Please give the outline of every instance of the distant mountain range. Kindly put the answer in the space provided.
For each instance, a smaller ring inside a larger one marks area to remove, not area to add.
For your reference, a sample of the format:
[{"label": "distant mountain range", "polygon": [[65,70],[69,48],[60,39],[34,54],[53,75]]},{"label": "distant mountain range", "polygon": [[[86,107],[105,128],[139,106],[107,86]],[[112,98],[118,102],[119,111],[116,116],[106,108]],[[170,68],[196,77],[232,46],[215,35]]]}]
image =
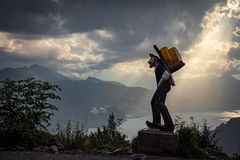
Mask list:
[{"label": "distant mountain range", "polygon": [[217,131],[216,138],[217,139],[219,139],[217,143],[218,146],[223,148],[221,149],[230,156],[232,156],[233,153],[240,152],[240,117],[236,118],[233,118],[229,120],[226,124],[222,124],[214,130]]},{"label": "distant mountain range", "polygon": [[[65,76],[59,73],[55,70],[49,69],[37,64],[35,64],[29,67],[15,68],[7,68],[0,70],[0,80],[3,80],[7,78],[15,80],[24,79],[27,77],[33,77],[59,85],[62,90],[61,93],[62,100],[56,103],[59,107],[59,110],[54,117],[54,121],[78,120],[81,122],[86,122],[89,127],[93,127],[100,126],[106,122],[109,113],[114,112],[117,117],[125,119],[128,117],[133,117],[151,114],[150,102],[154,91],[139,87],[129,87],[114,81],[105,81],[92,77],[82,80],[72,80]],[[240,108],[240,81],[236,79],[229,74],[226,73],[219,77],[209,77],[176,81],[176,86],[173,87],[167,98],[167,105],[171,113],[174,112],[187,112],[210,111],[228,111]]]},{"label": "distant mountain range", "polygon": [[149,104],[152,92],[144,88],[136,87],[128,87],[120,83],[111,81],[104,81],[93,77],[89,77],[85,80],[72,80],[58,73],[57,71],[51,70],[40,65],[35,64],[29,67],[17,68],[6,68],[0,71],[0,80],[3,80],[7,78],[14,80],[26,79],[26,77],[33,77],[41,80],[48,81],[59,86],[62,90],[60,94],[62,100],[58,102],[53,102],[58,106],[59,110],[54,116],[53,121],[57,121],[61,123],[62,121],[66,122],[67,120],[78,121],[84,123],[89,127],[93,127],[102,126],[106,122],[109,113],[114,113],[116,117],[124,119],[128,116],[132,117],[141,116],[145,114],[150,111]]},{"label": "distant mountain range", "polygon": [[46,81],[54,82],[55,81],[65,81],[69,80],[69,79],[61,74],[60,75],[57,71],[49,69],[37,64],[34,64],[29,67],[15,68],[7,68],[0,70],[0,80],[3,80],[7,78],[14,80],[24,79],[27,77],[34,77],[34,78]]}]

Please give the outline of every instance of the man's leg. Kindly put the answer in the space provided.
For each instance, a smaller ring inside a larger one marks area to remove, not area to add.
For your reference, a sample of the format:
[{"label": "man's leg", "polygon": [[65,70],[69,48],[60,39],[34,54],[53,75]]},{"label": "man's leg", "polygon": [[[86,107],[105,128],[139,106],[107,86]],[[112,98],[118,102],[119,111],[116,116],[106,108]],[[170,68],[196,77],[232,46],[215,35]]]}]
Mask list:
[{"label": "man's leg", "polygon": [[173,131],[174,127],[174,125],[171,117],[165,104],[165,101],[167,93],[170,89],[171,88],[166,87],[168,88],[163,87],[163,89],[162,87],[159,93],[159,104],[160,102],[159,107],[160,113],[162,114],[164,121],[164,126],[160,126],[160,130],[171,131]]},{"label": "man's leg", "polygon": [[160,104],[159,101],[159,94],[160,96],[159,92],[159,90],[160,92],[159,87],[155,92],[151,101],[152,112],[153,118],[153,122],[154,126],[156,124],[161,124],[161,118],[159,104]]},{"label": "man's leg", "polygon": [[157,127],[161,122],[161,118],[159,106],[159,90],[158,88],[155,92],[151,101],[151,105],[152,111],[153,122],[146,121],[147,126],[150,128],[157,128]]}]

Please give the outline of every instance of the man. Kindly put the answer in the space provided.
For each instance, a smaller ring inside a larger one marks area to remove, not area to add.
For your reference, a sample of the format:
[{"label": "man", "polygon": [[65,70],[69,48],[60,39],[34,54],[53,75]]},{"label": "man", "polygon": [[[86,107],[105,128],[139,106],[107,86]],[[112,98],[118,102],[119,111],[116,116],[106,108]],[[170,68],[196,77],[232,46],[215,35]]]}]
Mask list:
[{"label": "man", "polygon": [[[155,92],[151,101],[152,112],[153,118],[153,122],[146,121],[147,126],[150,128],[154,128],[159,129],[162,131],[168,131],[173,132],[174,130],[174,125],[171,117],[165,104],[165,101],[167,93],[169,92],[171,88],[170,79],[171,78],[169,73],[168,71],[161,62],[159,58],[159,57],[156,56],[152,54],[149,54],[150,58],[149,62],[148,60],[149,66],[150,68],[155,67],[155,73],[157,84],[157,89]],[[160,116],[161,113],[164,121],[164,125],[161,125],[161,114]]]}]

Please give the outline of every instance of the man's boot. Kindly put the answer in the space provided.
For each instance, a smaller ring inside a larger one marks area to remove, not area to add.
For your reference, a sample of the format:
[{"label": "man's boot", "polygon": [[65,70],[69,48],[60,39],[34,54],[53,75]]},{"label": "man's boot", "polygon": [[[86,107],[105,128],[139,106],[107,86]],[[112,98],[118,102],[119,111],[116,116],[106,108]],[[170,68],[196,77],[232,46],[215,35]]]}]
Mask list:
[{"label": "man's boot", "polygon": [[174,127],[172,126],[161,125],[157,128],[161,131],[163,131],[174,132]]},{"label": "man's boot", "polygon": [[152,128],[159,129],[159,125],[161,124],[155,124],[149,121],[146,121],[146,123],[147,127]]}]

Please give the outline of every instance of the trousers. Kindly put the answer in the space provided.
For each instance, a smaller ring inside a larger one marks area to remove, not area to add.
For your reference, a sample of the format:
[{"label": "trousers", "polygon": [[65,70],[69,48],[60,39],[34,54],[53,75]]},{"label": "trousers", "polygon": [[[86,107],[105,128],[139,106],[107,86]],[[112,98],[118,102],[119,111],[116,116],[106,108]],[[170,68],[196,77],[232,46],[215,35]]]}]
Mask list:
[{"label": "trousers", "polygon": [[151,102],[152,111],[153,119],[153,124],[161,124],[161,114],[162,116],[164,121],[164,125],[167,127],[174,127],[174,125],[171,117],[165,104],[165,100],[168,92],[170,91],[171,87],[171,85],[167,82],[161,85],[163,86],[158,87],[154,94],[152,99]]}]

